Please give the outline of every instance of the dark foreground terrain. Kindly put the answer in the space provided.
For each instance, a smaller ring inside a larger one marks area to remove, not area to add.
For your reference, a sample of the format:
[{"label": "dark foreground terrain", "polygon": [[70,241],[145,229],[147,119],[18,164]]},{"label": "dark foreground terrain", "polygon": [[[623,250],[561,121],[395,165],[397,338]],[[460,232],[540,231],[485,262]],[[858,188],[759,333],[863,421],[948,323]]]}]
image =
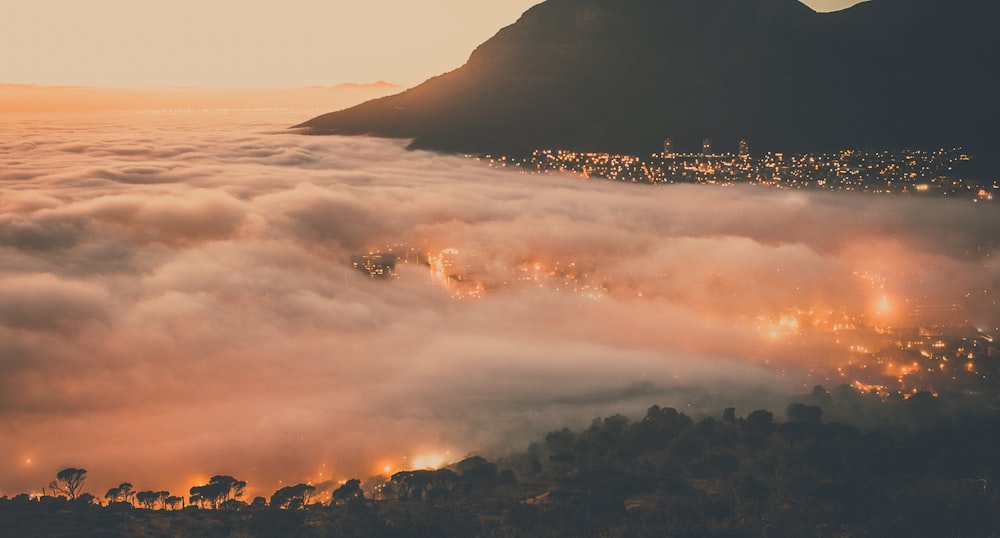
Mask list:
[{"label": "dark foreground terrain", "polygon": [[556,430],[521,453],[493,462],[474,456],[445,469],[399,472],[373,489],[353,480],[319,503],[301,494],[311,486],[282,488],[269,500],[259,497],[248,503],[235,497],[220,503],[205,503],[176,510],[136,508],[133,501],[101,505],[84,492],[75,501],[57,497],[0,499],[0,536],[288,536],[453,537],[636,536],[816,536],[820,537],[905,536],[1000,536],[1000,415],[994,401],[967,394],[918,394],[886,400],[842,386],[828,392],[819,387],[791,404],[778,416],[761,409],[740,416],[730,407],[715,417],[695,419],[673,409],[654,406],[638,421],[619,416],[597,419],[585,431]]}]

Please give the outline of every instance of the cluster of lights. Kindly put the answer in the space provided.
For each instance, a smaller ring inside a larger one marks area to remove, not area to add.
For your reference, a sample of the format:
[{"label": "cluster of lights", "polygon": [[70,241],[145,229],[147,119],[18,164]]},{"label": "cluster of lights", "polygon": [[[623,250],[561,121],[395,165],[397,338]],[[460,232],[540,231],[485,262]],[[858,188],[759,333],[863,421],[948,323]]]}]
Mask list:
[{"label": "cluster of lights", "polygon": [[464,255],[460,249],[451,247],[438,250],[426,248],[408,248],[403,245],[395,244],[380,250],[372,250],[365,254],[352,257],[352,266],[373,278],[397,278],[396,265],[414,263],[426,267],[432,280],[443,287],[455,299],[482,299],[490,289],[508,288],[528,291],[532,289],[544,288],[559,292],[575,293],[588,298],[599,299],[609,293],[609,288],[598,276],[580,268],[576,262],[548,261],[525,258],[513,263],[509,268],[500,270],[498,275],[485,276],[484,268],[469,260],[475,260],[475,256]]},{"label": "cluster of lights", "polygon": [[990,390],[992,379],[1000,374],[1000,352],[993,336],[984,331],[959,324],[944,324],[932,321],[943,309],[911,302],[909,313],[896,305],[887,291],[888,285],[886,277],[880,273],[861,271],[853,273],[872,299],[866,312],[850,312],[846,310],[792,308],[775,313],[766,313],[756,316],[756,326],[762,338],[776,342],[827,340],[840,348],[842,361],[827,368],[813,369],[818,384],[847,383],[865,392],[874,392],[884,399],[896,394],[906,398],[921,390],[935,391],[944,386],[955,387],[972,392]]},{"label": "cluster of lights", "polygon": [[485,284],[475,277],[468,268],[460,265],[456,261],[461,253],[458,249],[449,248],[428,256],[428,264],[433,279],[445,287],[455,298],[466,299],[477,299],[482,298],[485,291]]},{"label": "cluster of lights", "polygon": [[[897,300],[885,274],[871,271],[853,272],[861,289],[871,297],[863,311],[851,312],[844,308],[796,307],[760,314],[752,319],[762,339],[776,343],[822,339],[841,349],[843,361],[827,370],[813,371],[820,383],[841,382],[869,388],[884,397],[893,393],[912,394],[914,389],[932,391],[943,375],[954,381],[971,377],[988,380],[996,373],[1000,376],[1000,354],[992,336],[983,331],[960,326],[936,326],[928,320],[943,314],[957,314],[958,305],[940,306]],[[526,257],[514,262],[507,269],[490,266],[490,272],[476,262],[476,256],[467,254],[456,248],[432,249],[393,245],[358,258],[364,262],[375,260],[386,266],[402,263],[417,263],[425,267],[433,281],[442,286],[454,299],[482,299],[489,290],[505,288],[527,292],[539,288],[597,299],[612,295],[619,297],[643,297],[643,289],[628,285],[616,286],[576,261],[565,262]]]},{"label": "cluster of lights", "polygon": [[659,153],[647,158],[613,153],[536,150],[527,158],[486,155],[486,159],[491,167],[515,169],[524,172],[548,172],[575,173],[583,176],[638,183],[693,183],[728,186],[739,183],[792,189],[811,188],[879,194],[932,192],[947,196],[967,196],[976,201],[992,201],[1000,192],[1000,185],[997,181],[987,186],[975,184],[963,178],[958,164],[972,159],[960,147],[933,151],[905,150],[896,152],[848,150],[830,153],[812,153],[793,155],[770,153],[755,159],[746,154],[693,154]]}]

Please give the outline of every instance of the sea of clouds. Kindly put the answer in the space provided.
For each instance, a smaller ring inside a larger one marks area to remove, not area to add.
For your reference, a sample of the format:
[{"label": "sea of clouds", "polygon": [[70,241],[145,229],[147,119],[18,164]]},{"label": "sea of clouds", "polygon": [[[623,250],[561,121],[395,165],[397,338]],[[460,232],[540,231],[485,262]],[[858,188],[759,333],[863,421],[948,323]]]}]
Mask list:
[{"label": "sea of clouds", "polygon": [[[674,406],[694,414],[719,412],[724,405],[761,405],[812,386],[809,369],[822,369],[842,359],[842,350],[824,338],[778,338],[761,330],[760,319],[793,309],[842,310],[869,317],[887,296],[899,317],[915,302],[958,304],[971,325],[998,326],[1000,220],[994,206],[959,200],[864,196],[752,188],[636,185],[494,169],[474,159],[405,150],[405,141],[306,136],[283,129],[303,119],[287,113],[200,113],[8,118],[0,135],[0,495],[37,490],[66,465],[88,468],[92,493],[128,480],[139,489],[170,489],[176,495],[220,472],[248,480],[253,493],[268,495],[283,484],[367,477],[378,470],[520,449],[546,431],[618,412],[635,415],[654,404]],[[455,248],[488,284],[482,299],[457,299],[419,263],[399,263],[395,280],[379,281],[351,268],[351,256],[399,243],[432,253]],[[580,294],[546,282],[511,282],[512,268],[531,263],[575,265],[600,291]]]}]

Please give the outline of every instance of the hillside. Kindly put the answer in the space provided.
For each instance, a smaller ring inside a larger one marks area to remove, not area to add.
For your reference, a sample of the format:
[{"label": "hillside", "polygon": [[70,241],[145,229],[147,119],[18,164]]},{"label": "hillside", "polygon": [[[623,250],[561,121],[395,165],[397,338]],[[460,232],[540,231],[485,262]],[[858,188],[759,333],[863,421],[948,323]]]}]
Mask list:
[{"label": "hillside", "polygon": [[413,139],[411,147],[463,153],[520,153],[540,148],[641,152],[657,151],[664,138],[672,138],[680,150],[694,150],[706,136],[720,149],[732,149],[743,137],[759,150],[799,151],[856,147],[944,146],[958,145],[991,150],[1000,140],[992,126],[1000,116],[994,95],[998,77],[998,35],[990,29],[997,7],[972,0],[873,0],[837,13],[819,14],[795,0],[550,0],[535,6],[474,51],[465,65],[399,94],[314,118],[300,125],[315,134],[365,134]]}]

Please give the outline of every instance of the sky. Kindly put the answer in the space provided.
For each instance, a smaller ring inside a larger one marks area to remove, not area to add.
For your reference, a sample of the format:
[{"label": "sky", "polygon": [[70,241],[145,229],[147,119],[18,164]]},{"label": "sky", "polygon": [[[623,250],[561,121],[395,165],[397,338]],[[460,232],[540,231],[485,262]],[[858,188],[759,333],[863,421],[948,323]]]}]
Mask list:
[{"label": "sky", "polygon": [[[150,0],[139,2],[132,0],[5,0],[0,25],[0,83],[19,84],[136,87],[289,88],[350,82],[367,83],[383,80],[408,87],[462,65],[474,48],[515,20],[538,0],[509,0],[481,2],[462,0],[380,0],[363,2],[339,0]],[[838,10],[856,2],[849,0],[811,0],[805,3],[820,11]]]},{"label": "sky", "polygon": [[[302,117],[288,112],[211,112],[105,114],[67,118],[5,118],[0,140],[0,496],[36,491],[65,466],[88,469],[87,490],[98,495],[125,480],[145,489],[182,493],[218,473],[248,480],[251,495],[269,495],[282,484],[308,482],[327,489],[338,480],[455,461],[475,452],[491,456],[522,449],[552,429],[585,427],[591,419],[616,413],[639,416],[652,404],[713,415],[732,404],[742,416],[757,408],[783,409],[767,399],[848,380],[806,377],[809,368],[828,373],[845,359],[843,336],[808,331],[810,316],[853,316],[889,323],[904,320],[913,303],[965,304],[962,316],[993,329],[1000,324],[994,292],[1000,287],[1000,224],[993,206],[958,200],[681,185],[652,187],[558,175],[523,175],[462,157],[405,150],[405,141],[297,135],[284,128]],[[395,246],[418,249],[428,266],[407,253],[393,280],[377,281],[351,267],[351,256]],[[485,286],[480,298],[454,298],[477,288],[441,276],[448,271]]]}]

